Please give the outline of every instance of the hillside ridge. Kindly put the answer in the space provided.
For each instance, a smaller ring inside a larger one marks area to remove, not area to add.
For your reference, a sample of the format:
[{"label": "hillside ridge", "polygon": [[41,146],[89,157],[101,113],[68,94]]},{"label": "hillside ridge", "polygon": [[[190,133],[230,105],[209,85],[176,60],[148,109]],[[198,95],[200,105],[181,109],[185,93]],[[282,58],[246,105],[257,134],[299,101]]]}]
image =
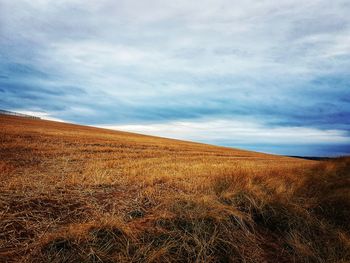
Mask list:
[{"label": "hillside ridge", "polygon": [[350,217],[350,158],[341,158],[324,161],[318,161],[299,159],[203,144],[57,122],[0,115],[0,262],[41,263],[110,262],[133,263],[206,262],[210,263],[227,262],[269,263],[350,262],[350,231],[348,221]]}]

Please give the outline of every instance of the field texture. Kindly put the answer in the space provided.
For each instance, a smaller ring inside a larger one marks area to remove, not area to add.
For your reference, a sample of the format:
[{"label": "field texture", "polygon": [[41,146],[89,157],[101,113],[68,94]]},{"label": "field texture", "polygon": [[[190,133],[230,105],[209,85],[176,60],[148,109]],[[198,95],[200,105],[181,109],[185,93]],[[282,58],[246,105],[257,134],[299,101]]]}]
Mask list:
[{"label": "field texture", "polygon": [[322,162],[282,157],[207,145],[106,130],[89,127],[0,115],[0,262],[345,262],[350,262],[350,160],[346,158]]}]

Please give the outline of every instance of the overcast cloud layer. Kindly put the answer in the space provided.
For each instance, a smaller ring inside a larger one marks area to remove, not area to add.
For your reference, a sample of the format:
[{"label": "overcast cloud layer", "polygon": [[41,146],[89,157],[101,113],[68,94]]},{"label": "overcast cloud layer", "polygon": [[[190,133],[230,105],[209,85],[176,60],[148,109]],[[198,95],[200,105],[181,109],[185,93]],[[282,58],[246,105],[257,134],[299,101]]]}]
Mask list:
[{"label": "overcast cloud layer", "polygon": [[304,155],[335,155],[350,154],[350,5],[348,0],[276,1],[189,0],[183,1],[144,0],[57,1],[49,0],[0,0],[0,108],[26,112],[30,111],[44,116],[78,123],[108,127],[158,135],[283,154]]}]

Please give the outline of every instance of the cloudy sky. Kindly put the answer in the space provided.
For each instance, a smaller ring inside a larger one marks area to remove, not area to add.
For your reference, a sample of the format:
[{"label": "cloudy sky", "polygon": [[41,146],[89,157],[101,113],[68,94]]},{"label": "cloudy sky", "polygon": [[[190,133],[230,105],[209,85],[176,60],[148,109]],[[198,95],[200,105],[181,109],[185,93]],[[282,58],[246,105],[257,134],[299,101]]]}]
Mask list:
[{"label": "cloudy sky", "polygon": [[180,0],[176,1],[154,0],[101,0],[97,1],[75,0],[0,0],[0,108],[78,123],[249,149],[280,154],[321,156],[350,154],[350,1],[346,0],[283,0],[258,1],[254,0]]}]

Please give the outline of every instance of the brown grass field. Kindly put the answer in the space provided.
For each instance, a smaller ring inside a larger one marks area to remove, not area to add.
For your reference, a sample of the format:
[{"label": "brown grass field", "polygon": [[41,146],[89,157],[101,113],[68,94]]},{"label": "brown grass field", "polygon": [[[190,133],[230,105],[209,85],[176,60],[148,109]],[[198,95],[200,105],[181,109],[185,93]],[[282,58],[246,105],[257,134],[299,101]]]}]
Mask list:
[{"label": "brown grass field", "polygon": [[201,144],[47,121],[0,115],[0,262],[336,262],[350,262],[350,158],[341,158],[330,161],[311,161]]}]

